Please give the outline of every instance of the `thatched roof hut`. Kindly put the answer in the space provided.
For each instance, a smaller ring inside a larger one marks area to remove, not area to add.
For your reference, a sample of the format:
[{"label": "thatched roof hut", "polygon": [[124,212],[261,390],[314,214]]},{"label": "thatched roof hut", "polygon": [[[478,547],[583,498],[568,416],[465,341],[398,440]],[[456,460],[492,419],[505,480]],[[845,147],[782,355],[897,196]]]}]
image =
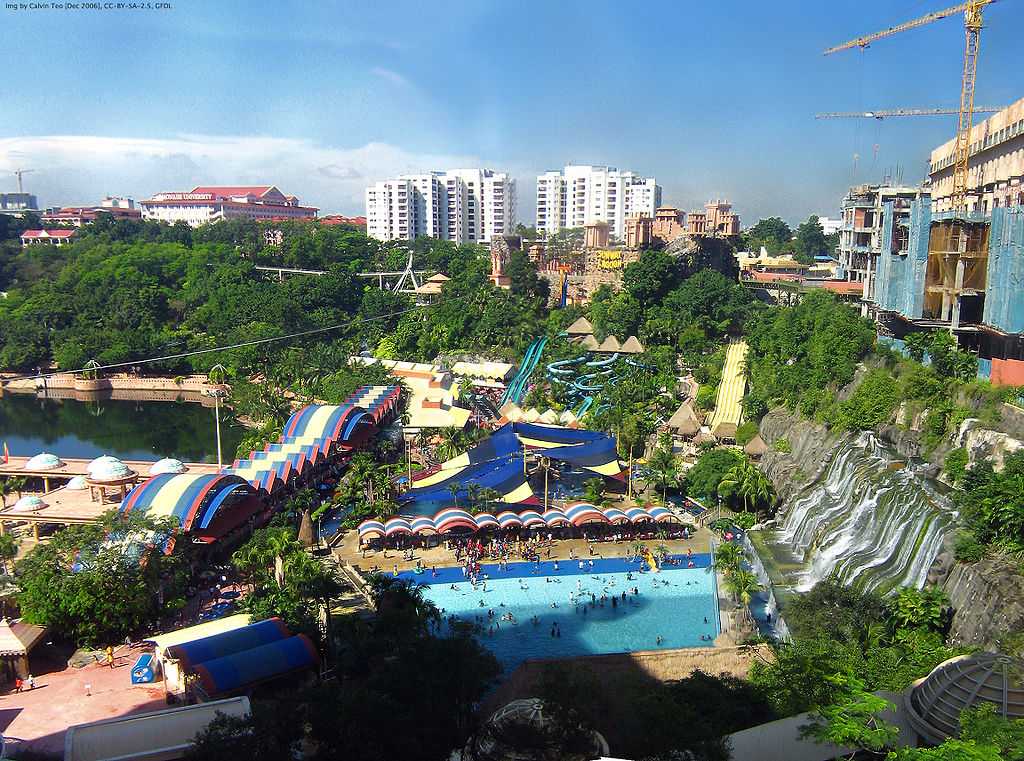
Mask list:
[{"label": "thatched roof hut", "polygon": [[632,354],[638,354],[643,353],[644,348],[635,335],[631,335],[621,346],[619,351],[623,353]]},{"label": "thatched roof hut", "polygon": [[571,336],[579,336],[591,334],[593,333],[593,328],[590,322],[584,317],[580,317],[569,326],[565,331]]},{"label": "thatched roof hut", "polygon": [[621,346],[615,335],[609,335],[601,345],[597,349],[597,351],[611,353],[621,351]]},{"label": "thatched roof hut", "polygon": [[767,450],[767,446],[761,436],[757,435],[754,439],[749,442],[742,450],[749,456],[756,459],[761,457]]},{"label": "thatched roof hut", "polygon": [[737,424],[730,422],[723,422],[718,424],[712,432],[718,439],[734,439],[737,429]]},{"label": "thatched roof hut", "polygon": [[668,428],[675,434],[688,438],[695,436],[700,430],[703,420],[703,414],[694,408],[693,404],[689,401],[684,401],[672,416],[668,422]]}]

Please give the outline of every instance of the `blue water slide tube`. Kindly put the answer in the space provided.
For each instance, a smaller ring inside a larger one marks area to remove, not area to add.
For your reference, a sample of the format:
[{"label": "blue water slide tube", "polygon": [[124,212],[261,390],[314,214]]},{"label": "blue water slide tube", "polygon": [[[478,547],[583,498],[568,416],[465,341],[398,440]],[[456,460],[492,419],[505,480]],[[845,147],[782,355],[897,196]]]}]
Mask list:
[{"label": "blue water slide tube", "polygon": [[592,368],[607,367],[614,363],[618,359],[619,355],[616,353],[609,358],[601,360],[594,360],[586,363],[586,366]]}]

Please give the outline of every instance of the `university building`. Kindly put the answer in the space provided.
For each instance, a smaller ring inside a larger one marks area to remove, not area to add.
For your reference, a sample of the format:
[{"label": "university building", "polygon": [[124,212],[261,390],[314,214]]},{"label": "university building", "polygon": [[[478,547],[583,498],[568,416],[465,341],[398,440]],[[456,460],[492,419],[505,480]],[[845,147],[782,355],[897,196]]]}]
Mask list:
[{"label": "university building", "polygon": [[515,182],[508,174],[487,169],[468,168],[404,175],[379,182],[366,189],[366,222],[368,236],[382,241],[411,240],[421,236],[435,237],[459,244],[468,242],[489,243],[492,237],[511,234],[515,217]]},{"label": "university building", "polygon": [[212,187],[197,187],[187,192],[166,192],[158,194],[152,199],[138,202],[144,219],[153,219],[173,223],[183,221],[194,227],[204,224],[230,219],[273,220],[315,218],[318,208],[300,206],[296,196],[286,196],[274,186]]}]

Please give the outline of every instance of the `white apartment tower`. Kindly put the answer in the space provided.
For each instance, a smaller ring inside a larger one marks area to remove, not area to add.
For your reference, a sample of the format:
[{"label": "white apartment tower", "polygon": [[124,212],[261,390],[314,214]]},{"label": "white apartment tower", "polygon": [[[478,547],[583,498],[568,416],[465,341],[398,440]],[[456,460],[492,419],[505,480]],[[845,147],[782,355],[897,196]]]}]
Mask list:
[{"label": "white apartment tower", "polygon": [[473,168],[405,175],[377,183],[366,190],[367,234],[382,241],[412,240],[423,235],[444,239],[460,244],[467,242],[486,243],[495,235],[511,234],[515,216],[515,182],[507,174]]},{"label": "white apartment tower", "polygon": [[581,227],[591,222],[602,221],[611,224],[610,234],[624,238],[625,218],[643,215],[653,217],[661,202],[661,189],[653,178],[642,178],[634,172],[617,170],[613,167],[568,165],[561,171],[549,171],[537,177],[537,230],[545,235],[550,235],[564,228]]}]

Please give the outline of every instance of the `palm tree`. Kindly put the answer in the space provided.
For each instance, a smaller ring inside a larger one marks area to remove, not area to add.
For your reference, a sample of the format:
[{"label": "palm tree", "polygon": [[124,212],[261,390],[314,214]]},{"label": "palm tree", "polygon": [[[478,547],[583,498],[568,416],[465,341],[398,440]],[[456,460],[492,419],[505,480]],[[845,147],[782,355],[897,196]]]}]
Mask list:
[{"label": "palm tree", "polygon": [[675,482],[676,474],[676,463],[675,456],[671,449],[671,443],[665,446],[666,441],[661,441],[653,453],[648,463],[648,469],[654,473],[658,485],[662,487],[663,502],[667,500],[667,486]]},{"label": "palm tree", "polygon": [[475,515],[478,511],[477,501],[482,487],[479,483],[474,481],[467,484],[466,487],[466,492],[470,502],[470,513]]},{"label": "palm tree", "polygon": [[463,488],[461,484],[457,481],[449,484],[446,488],[451,494],[457,508],[458,505],[458,497],[459,493]]},{"label": "palm tree", "polygon": [[720,571],[727,576],[739,569],[742,561],[746,558],[746,554],[741,547],[731,542],[727,542],[720,545],[717,549],[715,555],[715,560],[711,567],[712,570]]},{"label": "palm tree", "polygon": [[775,494],[774,487],[769,479],[758,470],[748,458],[738,463],[727,472],[720,482],[719,488],[739,495],[743,498],[744,510],[749,512],[751,507],[760,503],[771,509],[775,502]]},{"label": "palm tree", "polygon": [[751,597],[753,592],[761,587],[753,573],[743,568],[738,568],[726,579],[726,585],[736,601],[742,606],[744,620],[747,619]]},{"label": "palm tree", "polygon": [[484,501],[484,509],[489,511],[491,503],[503,499],[504,495],[500,490],[492,487],[484,487],[480,492],[479,497]]},{"label": "palm tree", "polygon": [[462,430],[453,425],[445,428],[441,431],[442,441],[438,447],[437,453],[439,458],[443,461],[452,459],[461,453],[465,447],[465,435]]}]

